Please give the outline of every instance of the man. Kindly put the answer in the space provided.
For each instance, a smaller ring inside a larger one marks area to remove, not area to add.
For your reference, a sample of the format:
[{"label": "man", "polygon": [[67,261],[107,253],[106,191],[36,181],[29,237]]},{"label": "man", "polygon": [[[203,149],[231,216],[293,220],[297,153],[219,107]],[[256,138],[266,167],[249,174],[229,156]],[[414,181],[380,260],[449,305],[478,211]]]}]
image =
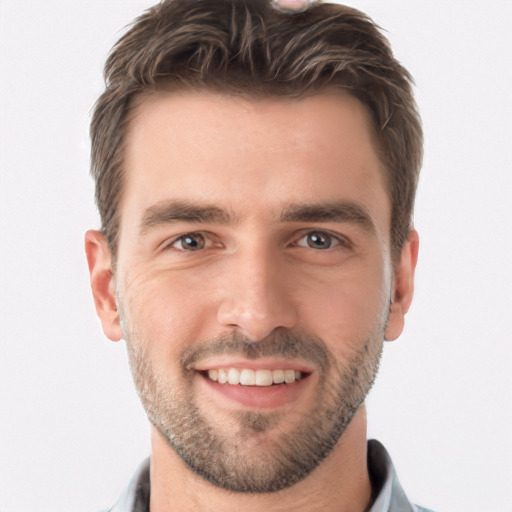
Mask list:
[{"label": "man", "polygon": [[302,510],[307,511],[418,511],[401,488],[385,449],[376,441],[367,442],[364,400],[376,376],[384,340],[400,336],[411,300],[419,240],[411,219],[422,152],[422,133],[407,71],[395,60],[384,37],[364,14],[341,5],[257,0],[167,0],[144,13],[117,43],[106,63],[106,90],[96,105],[91,126],[92,169],[103,230],[87,232],[85,244],[96,308],[106,336],[115,341],[125,338],[135,385],[152,426],[152,452],[112,511]]}]

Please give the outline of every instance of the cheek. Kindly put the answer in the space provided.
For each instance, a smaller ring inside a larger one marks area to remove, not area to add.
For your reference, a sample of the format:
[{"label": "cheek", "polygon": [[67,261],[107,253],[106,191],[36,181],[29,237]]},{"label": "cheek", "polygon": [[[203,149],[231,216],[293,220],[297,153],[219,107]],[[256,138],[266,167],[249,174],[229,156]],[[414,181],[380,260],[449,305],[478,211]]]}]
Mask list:
[{"label": "cheek", "polygon": [[215,316],[211,290],[207,286],[208,281],[201,276],[190,273],[183,274],[174,271],[157,269],[144,269],[139,271],[135,267],[123,279],[124,286],[119,290],[119,297],[128,323],[127,327],[134,338],[133,342],[151,343],[153,349],[161,352],[174,351],[205,336],[206,327]]},{"label": "cheek", "polygon": [[328,279],[318,283],[316,287],[309,287],[309,293],[304,297],[302,308],[309,328],[333,346],[334,351],[342,351],[346,354],[360,350],[362,344],[380,328],[383,330],[388,310],[389,288],[388,278],[383,265],[369,264],[355,268],[341,270]]}]

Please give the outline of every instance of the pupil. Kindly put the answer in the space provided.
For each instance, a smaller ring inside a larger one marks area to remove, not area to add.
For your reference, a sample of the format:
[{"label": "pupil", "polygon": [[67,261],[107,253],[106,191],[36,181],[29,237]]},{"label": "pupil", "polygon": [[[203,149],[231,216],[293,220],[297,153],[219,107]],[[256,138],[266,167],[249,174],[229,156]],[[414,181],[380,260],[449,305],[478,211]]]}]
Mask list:
[{"label": "pupil", "polygon": [[309,243],[310,247],[315,248],[326,249],[330,247],[330,243],[328,237],[322,234],[316,233],[309,235]]},{"label": "pupil", "polygon": [[182,243],[184,247],[191,249],[201,249],[204,244],[198,236],[188,235],[186,235],[183,239]]}]

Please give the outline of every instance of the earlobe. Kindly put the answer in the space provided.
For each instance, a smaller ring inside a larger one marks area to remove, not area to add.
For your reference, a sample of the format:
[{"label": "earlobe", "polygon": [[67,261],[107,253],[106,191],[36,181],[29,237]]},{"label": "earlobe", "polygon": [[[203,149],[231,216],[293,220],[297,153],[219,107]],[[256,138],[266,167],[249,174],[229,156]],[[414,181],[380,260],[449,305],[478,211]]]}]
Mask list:
[{"label": "earlobe", "polygon": [[90,283],[97,314],[100,319],[104,333],[111,341],[119,341],[122,337],[122,331],[117,310],[113,268],[111,254],[108,244],[103,234],[99,231],[93,230],[88,230],[85,235],[85,249],[88,265],[90,277]]},{"label": "earlobe", "polygon": [[418,257],[419,245],[419,237],[417,231],[413,229],[409,234],[406,242],[403,247],[399,261],[395,264],[394,283],[390,306],[389,314],[385,332],[385,340],[390,341],[394,340],[399,337],[404,328],[405,322],[405,315],[409,309],[412,301],[414,290],[414,274]]}]

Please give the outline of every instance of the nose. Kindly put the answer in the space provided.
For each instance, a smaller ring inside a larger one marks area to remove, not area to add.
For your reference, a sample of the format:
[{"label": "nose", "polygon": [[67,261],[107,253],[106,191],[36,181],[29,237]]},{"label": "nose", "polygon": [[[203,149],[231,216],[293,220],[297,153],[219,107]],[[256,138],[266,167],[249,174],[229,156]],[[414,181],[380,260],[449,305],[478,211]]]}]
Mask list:
[{"label": "nose", "polygon": [[290,281],[292,277],[285,267],[284,262],[280,262],[278,256],[270,254],[269,251],[248,251],[244,254],[241,250],[230,263],[229,277],[223,283],[222,296],[217,315],[218,321],[222,326],[232,328],[252,341],[262,340],[276,330],[282,328],[290,329],[296,325],[298,316],[292,291],[293,285]]}]

